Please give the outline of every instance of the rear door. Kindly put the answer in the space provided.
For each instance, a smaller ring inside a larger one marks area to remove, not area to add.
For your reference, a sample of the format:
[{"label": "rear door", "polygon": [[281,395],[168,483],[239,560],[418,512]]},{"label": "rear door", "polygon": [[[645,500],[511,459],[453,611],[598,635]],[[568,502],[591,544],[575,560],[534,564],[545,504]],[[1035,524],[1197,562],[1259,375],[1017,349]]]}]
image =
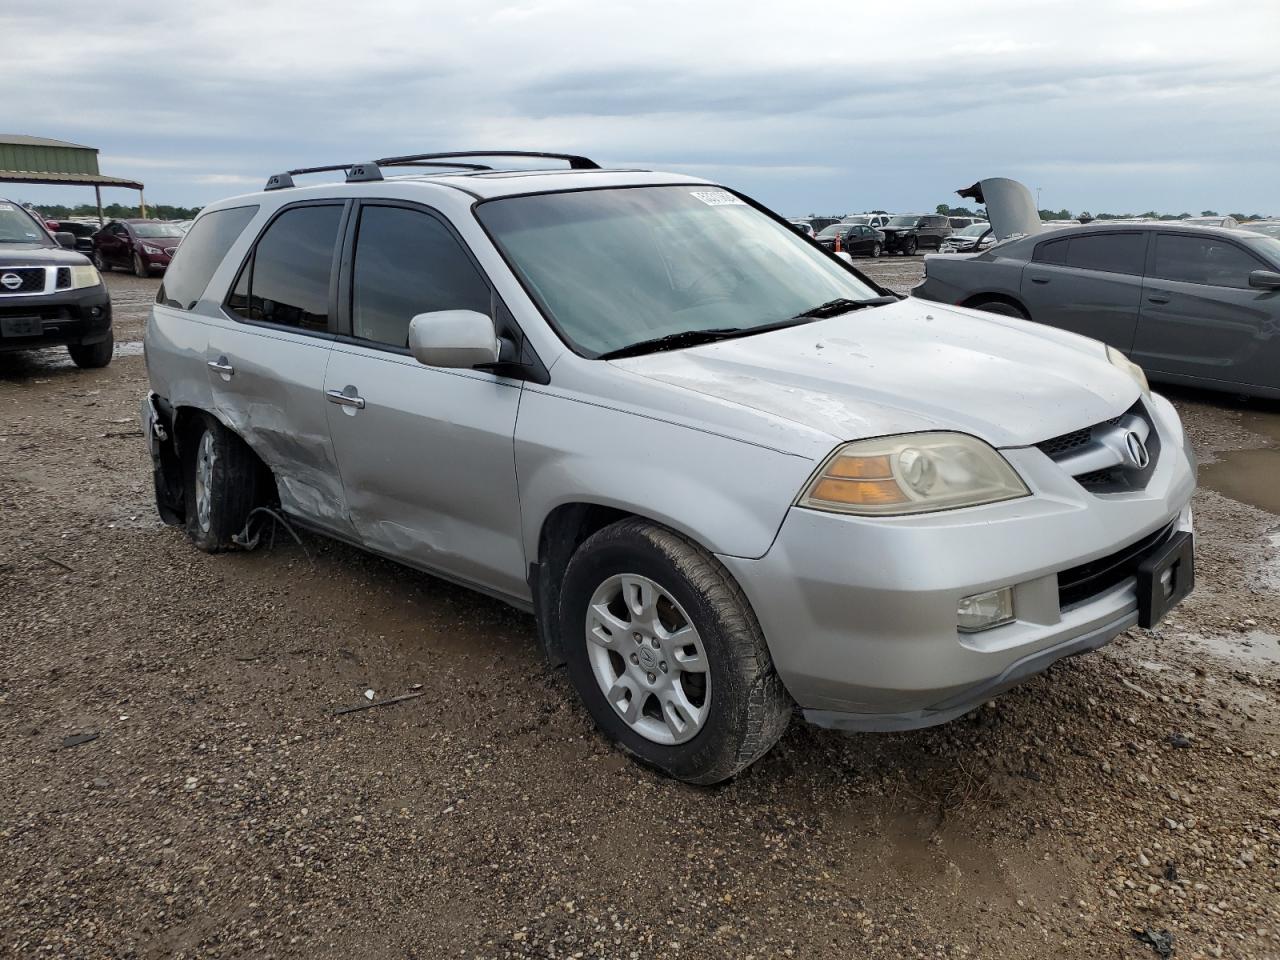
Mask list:
[{"label": "rear door", "polygon": [[477,264],[444,218],[417,204],[369,201],[361,203],[351,229],[344,271],[342,334],[333,348],[325,383],[328,420],[353,524],[364,545],[390,556],[507,595],[528,597],[514,458],[514,433],[522,383],[484,371],[427,367],[417,362],[407,349],[410,319],[420,313],[467,308],[492,315],[501,307]]},{"label": "rear door", "polygon": [[1091,232],[1045,240],[1036,245],[1032,260],[1024,269],[1020,288],[1023,301],[1035,321],[1098,339],[1126,352],[1132,348],[1140,310],[1147,234],[1141,231]]},{"label": "rear door", "polygon": [[225,304],[221,320],[210,325],[206,355],[207,371],[217,412],[273,470],[282,505],[289,513],[337,535],[352,535],[329,431],[323,381],[334,337],[338,243],[347,208],[343,201],[301,202],[281,209],[266,226],[244,262]]},{"label": "rear door", "polygon": [[1274,385],[1280,381],[1280,292],[1249,287],[1249,272],[1272,268],[1240,244],[1219,236],[1167,232],[1157,232],[1144,287],[1140,321],[1131,359],[1152,372],[1194,377],[1227,383]]}]

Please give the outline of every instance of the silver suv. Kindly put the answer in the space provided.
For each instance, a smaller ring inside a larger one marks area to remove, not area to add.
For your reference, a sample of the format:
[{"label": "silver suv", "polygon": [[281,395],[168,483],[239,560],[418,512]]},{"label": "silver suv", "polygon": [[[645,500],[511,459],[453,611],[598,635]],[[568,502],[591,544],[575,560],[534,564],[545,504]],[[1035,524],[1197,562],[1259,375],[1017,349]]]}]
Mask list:
[{"label": "silver suv", "polygon": [[851,731],[920,727],[952,719],[1060,658],[1098,647],[1134,624],[1149,626],[1192,588],[1192,462],[1178,416],[1123,356],[1090,339],[1004,317],[894,296],[751,200],[722,186],[674,174],[608,169],[569,155],[569,170],[492,171],[469,154],[434,154],[349,165],[345,182],[295,187],[296,170],[271,178],[264,192],[212,204],[198,217],[165,278],[145,338],[151,390],[142,407],[161,515],[209,552],[244,543],[269,506],[304,527],[478,589],[533,613],[546,655],[564,665],[594,721],[630,753],[680,779],[707,784],[729,778],[769,750],[796,711],[815,724]]}]

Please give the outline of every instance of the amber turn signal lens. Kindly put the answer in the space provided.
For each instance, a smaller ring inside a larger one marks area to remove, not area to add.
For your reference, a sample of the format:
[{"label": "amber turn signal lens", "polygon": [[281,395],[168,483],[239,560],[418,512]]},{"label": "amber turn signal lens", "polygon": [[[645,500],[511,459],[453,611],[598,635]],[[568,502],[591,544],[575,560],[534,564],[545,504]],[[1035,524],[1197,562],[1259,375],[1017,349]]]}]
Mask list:
[{"label": "amber turn signal lens", "polygon": [[844,504],[859,505],[885,505],[905,502],[907,498],[895,481],[891,479],[879,480],[848,480],[823,477],[813,488],[811,495],[815,500]]},{"label": "amber turn signal lens", "polygon": [[893,474],[889,458],[886,454],[874,456],[844,456],[836,458],[825,472],[824,476],[833,478],[867,480],[892,480]]}]

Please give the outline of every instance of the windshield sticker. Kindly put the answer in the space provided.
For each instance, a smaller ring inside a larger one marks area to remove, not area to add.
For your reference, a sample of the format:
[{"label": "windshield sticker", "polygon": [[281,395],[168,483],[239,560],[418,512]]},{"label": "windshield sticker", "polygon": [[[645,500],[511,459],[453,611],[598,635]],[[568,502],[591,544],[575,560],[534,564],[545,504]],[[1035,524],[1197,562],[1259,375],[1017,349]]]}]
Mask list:
[{"label": "windshield sticker", "polygon": [[722,190],[700,190],[691,192],[692,196],[711,206],[730,205],[745,205],[743,201],[732,194]]}]

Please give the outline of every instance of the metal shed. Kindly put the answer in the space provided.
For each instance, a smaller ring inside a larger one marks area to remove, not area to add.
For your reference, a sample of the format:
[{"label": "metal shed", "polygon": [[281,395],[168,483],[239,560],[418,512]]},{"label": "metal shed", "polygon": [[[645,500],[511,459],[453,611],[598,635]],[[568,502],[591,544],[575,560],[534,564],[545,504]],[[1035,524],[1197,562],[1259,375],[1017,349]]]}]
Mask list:
[{"label": "metal shed", "polygon": [[147,216],[142,182],[101,175],[99,171],[97,148],[57,140],[24,135],[0,134],[0,182],[35,184],[93,186],[97,203],[99,222],[103,221],[101,187],[116,187],[138,190],[140,198],[141,216]]}]

